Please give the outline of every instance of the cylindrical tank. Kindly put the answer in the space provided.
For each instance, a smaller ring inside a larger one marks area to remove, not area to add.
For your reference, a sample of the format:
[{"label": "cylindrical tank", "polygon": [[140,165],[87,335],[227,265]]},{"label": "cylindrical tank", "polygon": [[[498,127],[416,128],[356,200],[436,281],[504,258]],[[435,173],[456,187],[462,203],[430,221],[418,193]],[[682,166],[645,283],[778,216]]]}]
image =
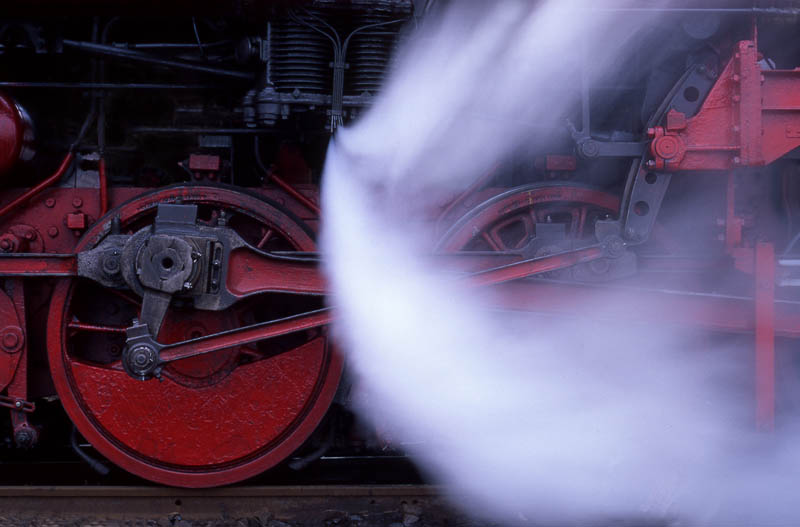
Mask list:
[{"label": "cylindrical tank", "polygon": [[0,92],[0,175],[7,173],[19,160],[26,161],[33,157],[33,129],[30,118],[27,113],[11,98]]}]

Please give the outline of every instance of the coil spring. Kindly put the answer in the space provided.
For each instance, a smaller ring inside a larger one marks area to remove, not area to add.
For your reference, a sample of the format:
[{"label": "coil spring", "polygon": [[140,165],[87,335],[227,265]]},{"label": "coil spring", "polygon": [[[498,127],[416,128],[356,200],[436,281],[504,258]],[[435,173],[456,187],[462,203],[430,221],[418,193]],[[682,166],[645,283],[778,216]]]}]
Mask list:
[{"label": "coil spring", "polygon": [[[342,38],[355,29],[380,23],[406,19],[410,16],[412,7],[408,0],[388,0],[354,1],[348,5],[329,0],[316,0],[312,8],[297,11],[292,15],[273,21],[270,38],[270,80],[279,92],[291,92],[296,89],[308,93],[330,93],[332,82],[333,45],[328,38],[309,26],[321,27],[325,24],[330,24]],[[349,41],[346,60],[350,66],[345,76],[345,95],[359,95],[365,92],[375,93],[381,85],[392,55],[396,47],[402,23],[358,30]]]},{"label": "coil spring", "polygon": [[[272,31],[270,41],[270,80],[279,92],[291,92],[295,90],[312,93],[321,93],[330,91],[332,76],[330,65],[333,59],[333,53],[331,43],[326,37],[313,29],[287,17],[276,21],[272,25]],[[311,11],[295,15],[310,21],[310,15],[325,16],[318,11]]]},{"label": "coil spring", "polygon": [[[349,65],[345,83],[345,95],[359,95],[365,92],[375,94],[381,86],[392,57],[398,43],[398,37],[402,24],[390,24],[384,26],[362,29],[354,34],[349,44],[346,59]],[[374,8],[355,17],[356,27],[362,27],[408,17],[408,13],[401,12],[396,5]]]}]

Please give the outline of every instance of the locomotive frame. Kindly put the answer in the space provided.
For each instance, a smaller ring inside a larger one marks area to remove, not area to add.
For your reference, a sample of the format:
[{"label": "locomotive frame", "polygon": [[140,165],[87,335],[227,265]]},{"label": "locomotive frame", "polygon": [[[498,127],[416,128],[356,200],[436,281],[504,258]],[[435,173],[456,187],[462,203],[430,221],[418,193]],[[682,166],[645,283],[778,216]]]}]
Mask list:
[{"label": "locomotive frame", "polygon": [[[243,97],[240,120],[252,127],[194,128],[194,136],[208,136],[180,167],[192,179],[171,186],[115,184],[110,177],[104,129],[89,152],[81,145],[90,126],[106,127],[107,94],[118,89],[200,91],[203,85],[111,81],[103,77],[104,61],[120,59],[253,82],[252,73],[220,65],[153,55],[136,48],[36,34],[29,44],[45,55],[69,49],[92,54],[92,81],[0,81],[14,95],[30,90],[78,89],[92,97],[91,108],[73,143],[47,178],[21,189],[10,186],[0,196],[0,278],[0,405],[9,409],[16,446],[33,447],[41,431],[30,419],[36,410],[32,355],[46,353],[55,391],[74,424],[99,452],[130,472],[158,482],[182,486],[216,486],[246,479],[284,460],[310,437],[336,396],[343,367],[342,357],[331,347],[326,327],[335,318],[335,307],[323,307],[326,284],[313,238],[321,210],[316,186],[303,181],[310,164],[282,145],[271,168],[264,167],[258,140],[302,105],[307,111],[326,107],[323,119],[328,134],[370,101],[376,78],[362,75],[354,95],[345,84],[348,42],[314,11],[289,11],[288,34],[301,29],[334,34],[330,79],[316,72],[290,91],[281,85],[290,74],[279,72]],[[797,17],[797,8],[741,8],[750,36],[737,41],[717,69],[699,60],[685,69],[642,128],[641,136],[612,141],[593,134],[588,88],[582,95],[582,130],[571,127],[572,152],[546,152],[535,161],[545,180],[521,185],[488,185],[491,175],[440,209],[435,220],[442,234],[434,255],[463,273],[465,284],[495,288],[498,307],[539,313],[576,314],[600,303],[606,291],[646,270],[710,272],[720,268],[750,276],[748,293],[639,289],[637,306],[616,306],[601,316],[718,331],[753,334],[756,420],[759,427],[773,428],[775,417],[775,337],[800,338],[800,303],[790,294],[800,257],[767,229],[757,231],[736,197],[749,192],[751,169],[793,161],[800,146],[800,70],[771,68],[759,52],[756,16]],[[701,171],[723,180],[725,213],[719,220],[722,252],[714,259],[638,254],[651,238],[673,175],[694,177]],[[31,118],[9,94],[0,96],[0,172],[13,174],[29,155]],[[255,134],[253,162],[262,168],[268,185],[238,184],[215,149],[213,137]],[[611,192],[563,179],[579,166],[612,159],[628,166],[621,189]],[[395,20],[395,2],[376,2],[361,13],[368,22],[349,33],[369,50]],[[281,47],[269,34],[243,39],[244,62],[260,60]],[[45,340],[31,306],[46,303],[49,298]],[[78,173],[88,161],[97,184],[78,184]],[[149,127],[142,134],[184,134],[185,129]],[[114,306],[99,315],[91,305]],[[511,226],[518,230],[514,238],[502,233]],[[332,94],[317,90],[331,81]],[[287,57],[271,55],[272,67]],[[35,33],[35,24],[15,25]],[[71,176],[72,186],[57,186]],[[271,314],[262,321],[253,312]],[[188,425],[196,415],[198,430]]]}]

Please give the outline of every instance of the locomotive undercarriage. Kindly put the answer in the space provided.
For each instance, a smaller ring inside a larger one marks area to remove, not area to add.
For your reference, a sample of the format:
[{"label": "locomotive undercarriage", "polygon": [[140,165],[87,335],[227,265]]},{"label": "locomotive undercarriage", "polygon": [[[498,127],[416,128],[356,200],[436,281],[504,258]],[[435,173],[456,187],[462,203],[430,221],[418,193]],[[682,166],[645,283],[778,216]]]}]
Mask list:
[{"label": "locomotive undercarriage", "polygon": [[[267,9],[260,18],[189,16],[164,19],[106,16],[51,19],[22,18],[0,22],[1,112],[9,124],[2,132],[0,215],[0,318],[0,406],[9,408],[5,458],[29,457],[70,442],[72,432],[51,415],[57,400],[77,429],[98,452],[122,468],[152,481],[181,486],[214,486],[244,480],[279,464],[303,447],[298,468],[327,452],[366,453],[402,451],[402,446],[355,426],[348,410],[349,377],[327,331],[336,309],[327,305],[315,240],[321,209],[317,187],[330,135],[369,106],[391,64],[391,54],[411,26],[424,22],[423,9],[404,1],[354,2],[344,7],[320,0],[306,7]],[[775,414],[775,348],[800,337],[800,298],[796,295],[797,149],[800,138],[800,50],[788,37],[797,33],[797,11],[786,9],[705,12],[704,16],[672,12],[652,39],[666,45],[654,57],[641,42],[634,63],[607,85],[579,83],[578,106],[556,136],[538,142],[429,214],[437,240],[430,254],[472,287],[494,287],[499,309],[684,326],[723,333],[754,334],[757,423],[771,428]],[[638,303],[595,312],[607,290],[635,289]]]}]

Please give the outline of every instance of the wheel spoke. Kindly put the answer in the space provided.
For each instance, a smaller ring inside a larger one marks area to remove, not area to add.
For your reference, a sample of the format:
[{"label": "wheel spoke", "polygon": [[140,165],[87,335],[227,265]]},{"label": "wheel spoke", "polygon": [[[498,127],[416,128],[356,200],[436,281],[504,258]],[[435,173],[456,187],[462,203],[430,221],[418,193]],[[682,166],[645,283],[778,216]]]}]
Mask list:
[{"label": "wheel spoke", "polygon": [[106,333],[125,334],[126,330],[126,327],[95,324],[90,324],[81,322],[74,320],[68,323],[68,328],[76,332],[82,331],[87,332]]},{"label": "wheel spoke", "polygon": [[262,249],[269,240],[273,234],[273,230],[270,228],[268,228],[256,246],[258,249]]},{"label": "wheel spoke", "polygon": [[481,234],[481,238],[489,245],[491,249],[498,252],[502,252],[504,250],[500,244],[494,238],[489,232],[483,231]]}]

